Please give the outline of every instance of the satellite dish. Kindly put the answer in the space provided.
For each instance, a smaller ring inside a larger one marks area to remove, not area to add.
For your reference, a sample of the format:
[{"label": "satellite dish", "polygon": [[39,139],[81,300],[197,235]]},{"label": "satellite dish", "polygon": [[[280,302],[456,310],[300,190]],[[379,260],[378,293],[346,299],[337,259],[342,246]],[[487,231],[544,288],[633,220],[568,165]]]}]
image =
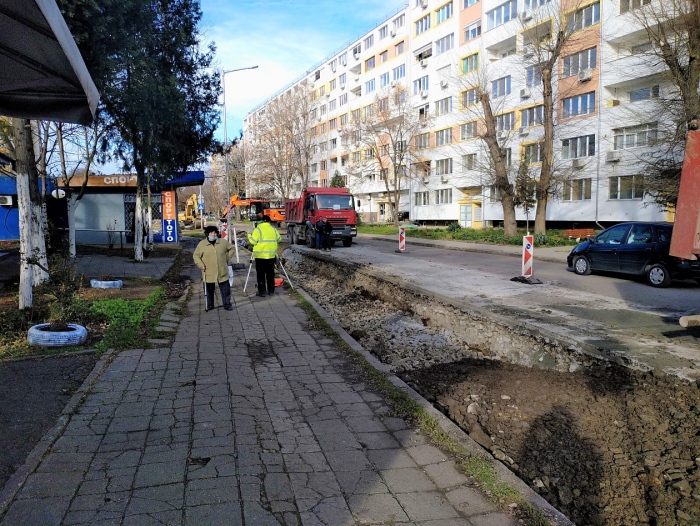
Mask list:
[{"label": "satellite dish", "polygon": [[66,194],[66,192],[62,189],[56,189],[51,192],[52,197],[59,199],[64,198]]}]

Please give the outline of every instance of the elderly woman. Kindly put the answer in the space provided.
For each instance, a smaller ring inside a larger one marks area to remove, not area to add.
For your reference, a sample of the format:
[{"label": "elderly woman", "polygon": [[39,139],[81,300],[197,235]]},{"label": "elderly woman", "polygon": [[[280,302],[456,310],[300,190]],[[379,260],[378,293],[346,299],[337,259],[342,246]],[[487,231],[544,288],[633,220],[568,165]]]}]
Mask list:
[{"label": "elderly woman", "polygon": [[199,243],[194,252],[193,257],[195,264],[203,273],[207,295],[207,309],[214,309],[214,297],[215,283],[219,284],[223,305],[226,310],[232,310],[231,297],[231,290],[229,281],[228,262],[235,253],[235,246],[220,238],[218,228],[210,225],[205,228],[206,238]]}]

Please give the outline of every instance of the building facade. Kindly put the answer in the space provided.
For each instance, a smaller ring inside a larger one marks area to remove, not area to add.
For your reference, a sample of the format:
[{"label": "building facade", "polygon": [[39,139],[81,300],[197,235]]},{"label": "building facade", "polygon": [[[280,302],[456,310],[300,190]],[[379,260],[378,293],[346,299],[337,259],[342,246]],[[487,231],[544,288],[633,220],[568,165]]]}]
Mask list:
[{"label": "building facade", "polygon": [[[674,95],[664,67],[649,59],[650,40],[635,16],[635,9],[650,3],[646,0],[562,0],[411,0],[409,4],[251,112],[244,121],[244,135],[251,148],[256,142],[255,125],[275,98],[302,84],[308,88],[313,104],[307,132],[316,140],[309,168],[309,186],[325,186],[339,173],[358,200],[358,211],[365,221],[390,221],[394,215],[427,224],[457,222],[466,227],[478,228],[500,224],[504,215],[493,180],[490,157],[484,139],[484,112],[479,100],[479,89],[489,93],[499,143],[513,183],[520,172],[536,180],[542,155],[543,91],[539,64],[548,58],[559,31],[567,33],[553,69],[554,179],[546,214],[548,225],[568,227],[636,220],[664,220],[670,217],[645,195],[640,171],[645,159],[660,149],[658,137],[672,124],[664,121],[663,102]],[[383,154],[381,136],[375,151],[344,135],[355,120],[381,110],[382,99],[396,90],[403,91],[409,111],[424,119],[425,127],[411,136],[411,162],[406,162],[398,206],[394,205],[385,184],[386,170],[376,159]],[[516,208],[517,220],[534,219],[534,209]]]}]

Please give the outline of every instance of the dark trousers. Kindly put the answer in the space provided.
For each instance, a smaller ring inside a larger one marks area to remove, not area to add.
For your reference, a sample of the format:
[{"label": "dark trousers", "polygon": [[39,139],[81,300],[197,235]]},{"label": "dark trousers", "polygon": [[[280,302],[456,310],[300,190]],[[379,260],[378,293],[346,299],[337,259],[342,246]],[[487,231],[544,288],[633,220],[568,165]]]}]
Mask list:
[{"label": "dark trousers", "polygon": [[317,249],[321,249],[322,247],[322,242],[323,234],[317,231],[315,235],[315,248]]},{"label": "dark trousers", "polygon": [[[231,305],[231,290],[229,281],[226,280],[219,283],[219,287],[222,299],[223,306],[226,307]],[[214,303],[215,283],[211,283],[207,282],[206,285],[208,306],[206,307],[209,309],[214,309]]]},{"label": "dark trousers", "polygon": [[274,293],[274,280],[275,258],[268,259],[257,258],[255,259],[256,269],[258,293],[264,293],[267,291],[269,293]]},{"label": "dark trousers", "polygon": [[331,250],[331,235],[329,234],[324,233],[322,237],[322,248],[325,249]]}]

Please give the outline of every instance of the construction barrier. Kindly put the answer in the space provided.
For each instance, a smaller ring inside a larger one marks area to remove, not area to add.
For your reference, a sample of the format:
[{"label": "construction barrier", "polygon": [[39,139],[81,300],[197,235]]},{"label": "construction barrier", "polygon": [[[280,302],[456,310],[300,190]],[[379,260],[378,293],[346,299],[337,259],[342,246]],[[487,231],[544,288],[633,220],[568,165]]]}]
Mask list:
[{"label": "construction barrier", "polygon": [[532,235],[528,235],[523,237],[523,245],[522,268],[522,277],[533,277],[533,245],[534,243]]}]

